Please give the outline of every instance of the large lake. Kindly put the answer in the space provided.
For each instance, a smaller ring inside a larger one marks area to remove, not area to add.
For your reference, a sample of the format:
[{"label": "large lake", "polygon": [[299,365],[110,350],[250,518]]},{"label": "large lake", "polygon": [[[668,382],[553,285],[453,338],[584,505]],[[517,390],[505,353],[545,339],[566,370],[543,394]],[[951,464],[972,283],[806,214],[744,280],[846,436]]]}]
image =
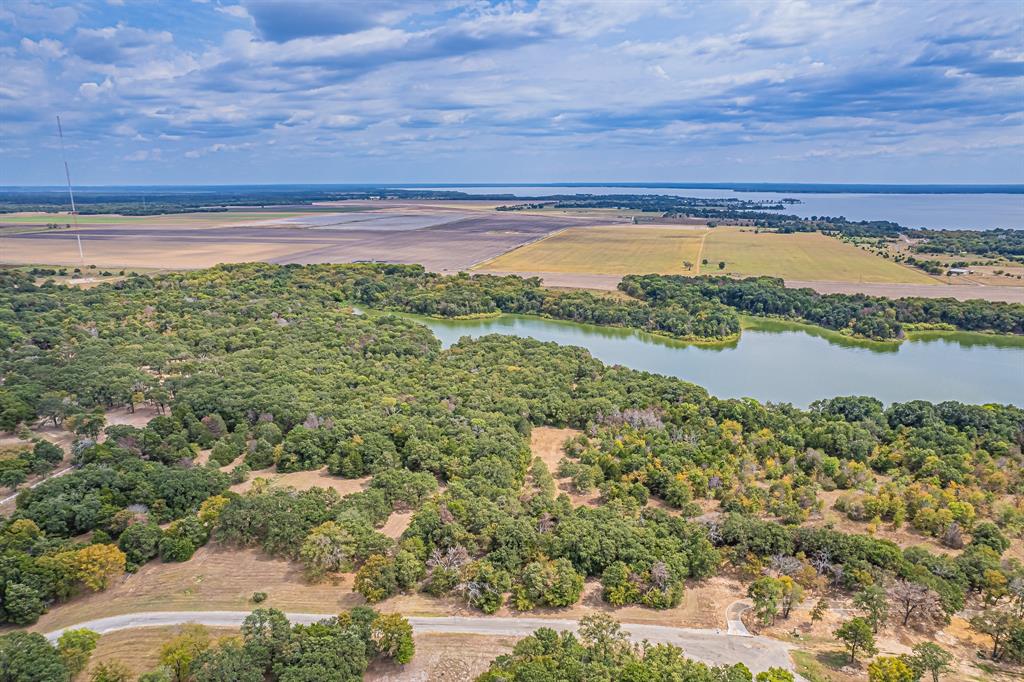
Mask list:
[{"label": "large lake", "polygon": [[654,194],[705,198],[764,199],[776,201],[787,197],[797,199],[803,203],[788,207],[782,212],[807,217],[815,215],[842,216],[852,220],[890,220],[908,227],[923,227],[937,229],[982,229],[1001,228],[1024,229],[1024,194],[968,193],[945,194],[835,193],[741,192],[727,189],[590,186],[446,186],[429,189],[460,191],[470,194],[510,194],[521,197],[561,194]]},{"label": "large lake", "polygon": [[445,320],[407,315],[430,328],[446,348],[463,337],[500,333],[584,347],[603,362],[678,377],[702,386],[718,397],[752,397],[761,401],[788,402],[804,408],[814,400],[842,395],[871,395],[887,404],[917,399],[933,401],[958,400],[967,403],[1010,403],[1024,406],[1024,343],[1021,339],[967,334],[929,334],[891,345],[857,342],[817,328],[767,320],[749,320],[738,342],[718,347],[692,345],[632,330],[603,327],[518,315],[471,320]]}]

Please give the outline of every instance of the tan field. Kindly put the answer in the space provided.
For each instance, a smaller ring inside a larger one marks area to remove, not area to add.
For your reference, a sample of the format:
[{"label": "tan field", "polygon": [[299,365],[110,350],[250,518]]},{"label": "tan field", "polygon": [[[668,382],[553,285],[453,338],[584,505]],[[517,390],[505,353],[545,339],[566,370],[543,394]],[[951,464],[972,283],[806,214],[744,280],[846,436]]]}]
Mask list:
[{"label": "tan field", "polygon": [[[146,238],[126,238],[98,240],[90,238],[87,227],[81,230],[85,264],[106,268],[138,267],[143,268],[186,269],[202,268],[228,262],[266,261],[308,249],[309,245],[276,243],[246,243],[229,241],[183,241],[171,248],[163,241],[153,241]],[[72,239],[27,239],[8,236],[0,238],[0,262],[80,266],[81,262],[76,241]]]},{"label": "tan field", "polygon": [[[654,273],[663,274],[697,274],[703,240],[708,230],[697,227],[659,227],[617,225],[596,227],[572,227],[478,265],[480,269],[497,272],[532,272],[606,274]],[[684,260],[693,263],[695,267],[688,272],[684,267]]]},{"label": "tan field", "polygon": [[[770,232],[757,233],[749,228],[721,227],[712,230],[707,236],[702,257],[709,261],[703,268],[704,274],[719,273],[742,276],[766,275],[796,280],[843,282],[894,283],[929,285],[938,284],[937,280],[918,270],[898,264],[831,237],[816,233],[798,233],[786,234]],[[717,264],[724,260],[726,267],[720,270]]]}]

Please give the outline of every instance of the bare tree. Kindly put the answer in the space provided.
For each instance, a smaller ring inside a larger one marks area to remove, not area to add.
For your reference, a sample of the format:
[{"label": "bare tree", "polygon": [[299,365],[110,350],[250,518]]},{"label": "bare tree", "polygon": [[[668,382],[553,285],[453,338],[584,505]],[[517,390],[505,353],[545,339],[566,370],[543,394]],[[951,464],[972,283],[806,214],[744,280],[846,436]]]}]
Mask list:
[{"label": "bare tree", "polygon": [[776,576],[791,576],[795,575],[801,571],[803,567],[803,563],[798,559],[794,557],[781,554],[776,554],[771,557],[770,570],[776,573]]},{"label": "bare tree", "polygon": [[889,592],[889,597],[898,612],[902,617],[902,625],[907,626],[913,620],[919,623],[928,622],[940,616],[941,608],[937,594],[927,587],[918,583],[906,581],[898,581]]}]

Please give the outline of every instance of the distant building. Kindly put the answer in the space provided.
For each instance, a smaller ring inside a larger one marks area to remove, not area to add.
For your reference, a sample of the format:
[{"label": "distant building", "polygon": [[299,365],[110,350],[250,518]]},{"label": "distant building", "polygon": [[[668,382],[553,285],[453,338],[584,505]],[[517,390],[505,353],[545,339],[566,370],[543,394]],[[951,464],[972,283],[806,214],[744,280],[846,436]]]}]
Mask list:
[{"label": "distant building", "polygon": [[970,274],[970,270],[966,268],[959,268],[953,267],[955,268],[949,268],[947,274],[952,275],[965,275]]}]

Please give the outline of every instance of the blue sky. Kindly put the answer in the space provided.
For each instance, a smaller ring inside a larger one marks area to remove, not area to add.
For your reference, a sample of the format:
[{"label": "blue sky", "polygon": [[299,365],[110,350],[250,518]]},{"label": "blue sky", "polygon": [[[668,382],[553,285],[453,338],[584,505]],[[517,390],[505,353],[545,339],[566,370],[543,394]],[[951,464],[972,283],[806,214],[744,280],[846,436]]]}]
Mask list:
[{"label": "blue sky", "polygon": [[245,0],[194,1],[88,0],[73,3],[0,0],[0,184],[60,184],[63,180],[54,116],[62,115],[74,180],[79,184],[306,182],[723,181],[958,183],[1024,182],[1024,7],[1019,1],[929,2],[832,1],[728,2],[558,0],[533,2]]}]

